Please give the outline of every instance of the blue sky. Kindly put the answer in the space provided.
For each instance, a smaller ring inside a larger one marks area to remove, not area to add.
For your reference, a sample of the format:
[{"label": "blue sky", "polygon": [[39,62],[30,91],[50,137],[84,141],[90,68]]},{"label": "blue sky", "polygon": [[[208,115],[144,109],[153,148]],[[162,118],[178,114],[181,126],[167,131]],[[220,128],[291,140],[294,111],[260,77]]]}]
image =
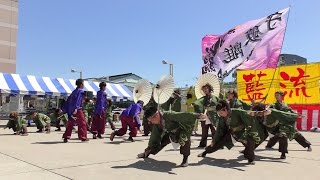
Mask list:
[{"label": "blue sky", "polygon": [[164,58],[174,64],[174,78],[177,86],[191,85],[195,83],[195,78],[200,75],[202,63],[201,56],[201,38],[207,34],[221,34],[238,24],[263,17],[291,5],[290,15],[282,53],[290,53],[300,55],[307,58],[309,62],[320,61],[319,45],[320,39],[319,31],[320,25],[320,1],[277,0],[259,1],[255,0],[227,1],[197,0],[198,1],[166,0],[157,1],[143,0],[136,1],[126,0],[92,0],[88,1],[70,0],[24,0],[19,2],[19,22],[17,56],[17,73],[51,77],[78,78],[79,74],[69,72],[71,68],[82,70],[84,78],[105,76],[132,72],[155,83],[163,75],[169,73],[169,66],[161,63]]}]

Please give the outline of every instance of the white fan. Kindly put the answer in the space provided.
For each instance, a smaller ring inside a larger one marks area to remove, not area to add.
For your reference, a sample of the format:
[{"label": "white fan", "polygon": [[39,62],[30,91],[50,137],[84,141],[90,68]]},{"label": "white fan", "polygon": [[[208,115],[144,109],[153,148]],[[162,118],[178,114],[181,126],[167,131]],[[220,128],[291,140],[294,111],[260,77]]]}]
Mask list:
[{"label": "white fan", "polygon": [[163,76],[157,83],[153,91],[153,95],[154,99],[159,105],[164,103],[170,98],[174,91],[174,81],[172,76],[170,75],[165,75],[167,76]]},{"label": "white fan", "polygon": [[152,86],[148,80],[142,79],[138,81],[133,90],[133,98],[135,103],[140,100],[144,102],[144,105],[147,105],[151,98],[152,92]]},{"label": "white fan", "polygon": [[197,100],[205,95],[203,91],[202,92],[202,87],[207,84],[208,84],[213,88],[212,95],[219,97],[220,89],[220,84],[219,80],[217,76],[211,73],[208,73],[201,75],[198,80],[195,86],[195,93]]}]

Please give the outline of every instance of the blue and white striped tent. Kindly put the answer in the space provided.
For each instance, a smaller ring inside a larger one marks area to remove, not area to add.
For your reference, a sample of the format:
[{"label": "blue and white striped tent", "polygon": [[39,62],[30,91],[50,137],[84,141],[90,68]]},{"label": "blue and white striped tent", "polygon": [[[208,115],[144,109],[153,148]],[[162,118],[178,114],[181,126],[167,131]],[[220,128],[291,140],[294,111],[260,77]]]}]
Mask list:
[{"label": "blue and white striped tent", "polygon": [[[70,94],[76,88],[75,81],[77,80],[70,79],[56,78],[42,77],[38,77],[30,75],[23,76],[18,74],[0,73],[0,93],[7,94],[37,95],[62,96],[66,96]],[[132,93],[125,85],[117,84],[107,83],[106,91],[109,97],[116,99],[132,99]],[[92,91],[95,96],[98,90],[99,92],[99,82],[84,81],[85,91]]]}]

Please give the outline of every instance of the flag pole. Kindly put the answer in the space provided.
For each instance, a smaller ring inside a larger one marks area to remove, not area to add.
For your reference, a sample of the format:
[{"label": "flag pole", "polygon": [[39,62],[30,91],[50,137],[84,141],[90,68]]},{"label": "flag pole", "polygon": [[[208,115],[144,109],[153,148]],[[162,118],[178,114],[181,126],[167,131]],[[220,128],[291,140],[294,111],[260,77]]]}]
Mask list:
[{"label": "flag pole", "polygon": [[[279,59],[282,51],[282,49],[284,42],[285,36],[287,31],[288,23],[290,15],[291,5],[289,5],[288,16],[286,20],[286,26],[283,38],[281,47],[278,59],[278,63],[279,63]],[[272,86],[274,78],[276,72],[278,67],[276,68],[275,68],[271,81],[271,82],[269,86],[268,91],[265,97],[264,96],[264,100],[261,101],[264,102],[265,102],[269,94],[271,86]]]}]

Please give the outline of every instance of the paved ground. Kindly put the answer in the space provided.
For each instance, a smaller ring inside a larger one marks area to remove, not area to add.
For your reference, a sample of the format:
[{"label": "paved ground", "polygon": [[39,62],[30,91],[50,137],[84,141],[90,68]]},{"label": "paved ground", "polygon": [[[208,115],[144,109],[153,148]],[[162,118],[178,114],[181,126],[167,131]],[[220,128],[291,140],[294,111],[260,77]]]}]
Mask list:
[{"label": "paved ground", "polygon": [[[199,137],[192,137],[192,148],[191,155],[189,159],[189,167],[183,168],[175,167],[182,161],[182,156],[169,145],[156,156],[152,156],[148,159],[136,159],[136,155],[144,150],[148,142],[148,137],[137,137],[134,143],[124,141],[128,136],[121,138],[115,138],[113,143],[107,138],[96,140],[91,140],[87,143],[82,143],[76,139],[77,135],[73,134],[73,138],[68,144],[62,143],[62,132],[54,132],[50,134],[42,134],[34,133],[36,128],[29,128],[30,134],[26,137],[11,135],[13,131],[5,129],[0,128],[0,179],[85,179],[105,179],[109,178],[118,179],[150,179],[154,180],[161,179],[206,179],[210,178],[219,179],[237,180],[244,179],[248,180],[255,179],[288,179],[292,180],[297,179],[320,179],[320,133],[313,133],[307,132],[303,133],[308,140],[312,142],[313,146],[313,152],[308,152],[292,140],[289,144],[289,153],[286,160],[279,160],[280,153],[275,150],[264,150],[265,143],[260,146],[256,151],[257,157],[256,165],[246,165],[247,161],[240,155],[238,151],[244,148],[239,144],[234,148],[230,150],[225,149],[209,155],[205,158],[198,158],[197,156],[202,150],[196,148],[199,142]],[[107,133],[104,137],[109,137],[111,130],[107,128]]]}]

